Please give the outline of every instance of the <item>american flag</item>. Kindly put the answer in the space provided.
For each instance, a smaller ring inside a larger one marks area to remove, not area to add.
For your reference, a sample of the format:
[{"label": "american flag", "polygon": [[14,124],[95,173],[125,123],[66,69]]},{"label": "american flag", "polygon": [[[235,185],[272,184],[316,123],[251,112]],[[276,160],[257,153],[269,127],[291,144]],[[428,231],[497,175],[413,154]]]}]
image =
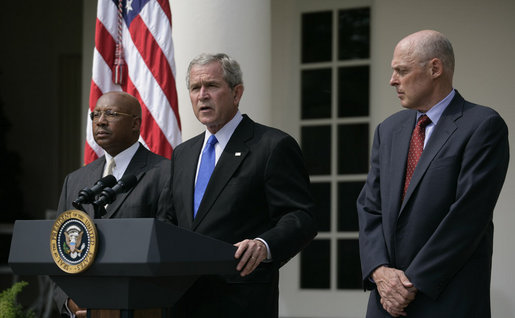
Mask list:
[{"label": "american flag", "polygon": [[[170,159],[174,147],[181,142],[181,125],[179,115],[175,79],[174,49],[172,39],[172,24],[169,0],[98,0],[92,77],[89,104],[89,113],[93,110],[99,97],[104,93],[111,91],[125,91],[138,99],[142,107],[142,120],[140,141],[152,151]],[[93,140],[91,121],[88,116],[84,163],[88,164],[103,154],[102,150]]]}]

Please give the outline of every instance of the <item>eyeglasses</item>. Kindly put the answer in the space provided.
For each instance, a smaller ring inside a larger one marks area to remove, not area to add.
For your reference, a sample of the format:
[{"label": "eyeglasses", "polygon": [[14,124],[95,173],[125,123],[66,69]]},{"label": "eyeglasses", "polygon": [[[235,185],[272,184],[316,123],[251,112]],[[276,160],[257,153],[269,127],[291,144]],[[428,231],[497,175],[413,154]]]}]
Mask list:
[{"label": "eyeglasses", "polygon": [[102,115],[103,114],[105,119],[108,121],[112,121],[118,118],[123,115],[124,116],[129,116],[136,117],[136,116],[131,114],[120,112],[113,111],[109,110],[104,110],[106,111],[94,111],[90,113],[90,117],[92,121],[98,121]]}]

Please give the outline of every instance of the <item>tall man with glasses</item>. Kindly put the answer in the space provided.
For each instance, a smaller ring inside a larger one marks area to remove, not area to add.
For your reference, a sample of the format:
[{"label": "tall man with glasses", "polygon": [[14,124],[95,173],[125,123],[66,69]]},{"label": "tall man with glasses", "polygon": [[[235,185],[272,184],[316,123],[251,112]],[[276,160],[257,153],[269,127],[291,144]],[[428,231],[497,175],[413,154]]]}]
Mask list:
[{"label": "tall man with glasses", "polygon": [[[104,156],[81,168],[69,174],[65,179],[61,194],[57,212],[61,213],[68,210],[74,209],[72,203],[78,196],[79,191],[87,187],[92,187],[100,178],[111,173],[118,180],[125,175],[133,175],[138,179],[136,184],[130,191],[118,195],[116,200],[106,207],[106,213],[102,218],[152,218],[165,219],[171,207],[171,198],[169,190],[170,176],[170,161],[146,149],[138,140],[140,134],[141,118],[141,108],[137,99],[124,92],[109,92],[99,98],[94,110],[91,114],[93,135],[96,142],[104,151]],[[86,317],[86,310],[81,308],[60,289],[56,288],[54,298],[60,311],[65,315],[75,315],[79,317]],[[84,205],[84,211],[94,218],[94,208],[90,205]]]}]

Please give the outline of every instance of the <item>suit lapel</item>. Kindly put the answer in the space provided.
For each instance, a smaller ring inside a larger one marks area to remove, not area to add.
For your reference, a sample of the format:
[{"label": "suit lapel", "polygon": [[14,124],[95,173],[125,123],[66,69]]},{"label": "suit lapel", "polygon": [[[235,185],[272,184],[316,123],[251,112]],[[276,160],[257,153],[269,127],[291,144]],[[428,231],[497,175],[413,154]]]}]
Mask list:
[{"label": "suit lapel", "polygon": [[193,225],[193,205],[194,195],[195,179],[198,161],[205,136],[205,132],[200,135],[199,134],[189,148],[183,150],[182,156],[189,159],[184,161],[184,164],[179,172],[174,171],[174,179],[178,173],[184,176],[179,179],[181,183],[180,191],[184,193],[181,197],[184,197],[184,209],[187,214],[185,227],[191,229]]},{"label": "suit lapel", "polygon": [[401,213],[402,213],[407,201],[409,200],[414,190],[421,181],[428,168],[435,157],[447,141],[457,128],[455,121],[462,116],[464,99],[456,92],[456,95],[449,105],[445,110],[434,129],[432,134],[424,149],[414,172],[404,200],[401,207]]},{"label": "suit lapel", "polygon": [[253,130],[252,121],[247,117],[245,116],[234,132],[223,152],[214,170],[206,189],[205,193],[198,210],[197,215],[193,223],[192,229],[195,230],[196,228],[209,211],[212,206],[226,185],[245,158],[248,155],[249,149],[245,142],[253,136]]},{"label": "suit lapel", "polygon": [[[148,150],[144,146],[140,144],[137,151],[131,160],[124,174],[124,175],[134,175],[139,182],[144,175],[147,169]],[[107,206],[106,211],[107,212],[104,218],[112,218],[113,216],[119,209],[122,204],[130,194],[135,187],[126,192],[118,194],[115,201],[111,204]]]},{"label": "suit lapel", "polygon": [[[391,162],[391,170],[390,179],[391,185],[390,193],[391,199],[387,210],[394,212],[389,214],[389,219],[392,224],[396,223],[399,210],[401,205],[402,195],[404,184],[407,156],[409,150],[409,146],[412,133],[416,120],[416,111],[407,111],[405,117],[401,119],[397,129],[392,133],[392,150],[390,154],[389,162]],[[386,228],[396,228],[394,226]]]}]

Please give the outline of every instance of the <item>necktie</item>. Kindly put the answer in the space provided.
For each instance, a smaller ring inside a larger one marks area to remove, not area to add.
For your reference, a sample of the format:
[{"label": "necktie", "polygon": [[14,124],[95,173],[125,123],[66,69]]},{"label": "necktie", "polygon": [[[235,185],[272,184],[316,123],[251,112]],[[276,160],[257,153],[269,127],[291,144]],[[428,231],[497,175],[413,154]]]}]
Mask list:
[{"label": "necktie", "polygon": [[195,217],[206,188],[210,178],[215,166],[215,145],[218,141],[214,135],[211,135],[208,140],[203,151],[200,166],[198,172],[194,195],[194,217]]},{"label": "necktie", "polygon": [[427,115],[423,115],[419,117],[417,124],[414,129],[411,138],[406,169],[406,174],[404,186],[403,194],[402,198],[404,199],[411,179],[416,166],[419,160],[422,153],[424,147],[425,131],[426,126],[432,122]]},{"label": "necktie", "polygon": [[116,164],[114,158],[111,158],[107,165],[106,169],[104,171],[103,177],[107,176],[108,175],[112,175],[113,171],[113,170],[116,166]]}]

